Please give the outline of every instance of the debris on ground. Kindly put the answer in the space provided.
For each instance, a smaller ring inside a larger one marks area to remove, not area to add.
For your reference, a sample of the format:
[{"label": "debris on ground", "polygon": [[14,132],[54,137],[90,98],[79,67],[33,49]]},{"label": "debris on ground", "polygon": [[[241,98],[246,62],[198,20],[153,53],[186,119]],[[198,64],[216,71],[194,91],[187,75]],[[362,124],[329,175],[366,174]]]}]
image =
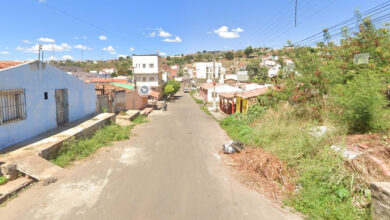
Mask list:
[{"label": "debris on ground", "polygon": [[223,150],[225,154],[232,154],[236,152],[240,153],[244,148],[245,150],[245,144],[238,140],[233,140],[235,141],[230,141],[227,143],[223,144]]},{"label": "debris on ground", "polygon": [[224,156],[225,163],[231,167],[236,175],[238,175],[241,182],[250,188],[264,194],[268,197],[277,201],[281,201],[286,194],[284,194],[293,192],[295,188],[295,184],[292,180],[292,171],[287,169],[285,165],[275,156],[260,148],[247,147],[242,150],[240,154],[232,154]]},{"label": "debris on ground", "polygon": [[46,186],[57,181],[57,178],[55,177],[47,177],[49,178],[45,178],[42,183],[43,186]]},{"label": "debris on ground", "polygon": [[363,179],[364,179],[368,182],[379,181],[390,181],[390,138],[379,134],[360,134],[358,135],[350,135],[346,136],[345,141],[345,148],[356,152],[360,152],[359,156],[355,157],[352,161],[349,162],[349,167],[355,171],[361,174]]},{"label": "debris on ground", "polygon": [[308,129],[308,133],[313,136],[318,138],[322,136],[328,131],[328,127],[326,126],[316,126]]}]

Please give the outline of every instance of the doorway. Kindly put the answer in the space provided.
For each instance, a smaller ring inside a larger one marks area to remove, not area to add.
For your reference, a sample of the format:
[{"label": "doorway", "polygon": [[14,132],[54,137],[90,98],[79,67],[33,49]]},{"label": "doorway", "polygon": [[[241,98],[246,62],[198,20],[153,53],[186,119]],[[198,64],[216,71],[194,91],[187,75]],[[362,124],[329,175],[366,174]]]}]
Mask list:
[{"label": "doorway", "polygon": [[56,107],[56,111],[57,125],[62,125],[68,122],[69,120],[69,115],[68,94],[68,90],[66,89],[56,89],[55,92]]}]

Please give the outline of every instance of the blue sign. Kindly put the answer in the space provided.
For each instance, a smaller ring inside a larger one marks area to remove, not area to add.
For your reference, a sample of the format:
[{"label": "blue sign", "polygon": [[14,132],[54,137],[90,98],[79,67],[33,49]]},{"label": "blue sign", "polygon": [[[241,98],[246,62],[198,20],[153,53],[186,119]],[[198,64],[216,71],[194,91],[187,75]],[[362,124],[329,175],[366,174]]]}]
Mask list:
[{"label": "blue sign", "polygon": [[148,95],[150,90],[148,86],[144,85],[140,87],[138,91],[140,95]]}]

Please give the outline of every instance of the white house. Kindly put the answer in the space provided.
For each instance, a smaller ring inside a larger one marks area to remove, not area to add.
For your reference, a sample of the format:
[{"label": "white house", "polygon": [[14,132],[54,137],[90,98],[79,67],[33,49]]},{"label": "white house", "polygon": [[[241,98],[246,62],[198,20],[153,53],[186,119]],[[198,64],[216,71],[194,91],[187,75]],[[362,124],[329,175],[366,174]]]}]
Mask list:
[{"label": "white house", "polygon": [[246,71],[238,71],[237,74],[237,80],[241,82],[244,82],[249,80],[249,78],[248,71],[244,70]]},{"label": "white house", "polygon": [[225,69],[220,62],[197,62],[196,64],[195,62],[196,72],[196,78],[199,79],[206,79],[210,80],[214,79],[218,79],[220,74],[225,73]]},{"label": "white house", "polygon": [[114,69],[116,68],[106,68],[102,69],[102,72],[106,74],[114,74],[116,70]]},{"label": "white house", "polygon": [[274,66],[269,69],[268,74],[269,78],[271,78],[277,76],[280,69],[280,65],[276,65],[278,66]]},{"label": "white house", "polygon": [[136,82],[136,86],[139,87],[146,85],[151,89],[157,91],[162,95],[163,84],[162,75],[163,71],[162,66],[162,61],[160,56],[156,54],[157,55],[134,55],[133,58],[134,78]]},{"label": "white house", "polygon": [[96,96],[94,84],[85,83],[81,80],[53,66],[37,61],[7,67],[0,70],[0,149],[28,139],[55,128],[59,125],[80,119],[92,114],[96,113]]},{"label": "white house", "polygon": [[[214,88],[214,85],[211,83],[205,83],[200,86],[200,94],[202,97],[204,101],[212,102],[214,100],[213,95],[214,92],[215,100],[217,102],[219,102],[219,93],[222,93],[239,92],[243,90],[239,88],[234,86],[231,86],[227,84],[216,84]],[[215,92],[214,90],[215,87]]]}]

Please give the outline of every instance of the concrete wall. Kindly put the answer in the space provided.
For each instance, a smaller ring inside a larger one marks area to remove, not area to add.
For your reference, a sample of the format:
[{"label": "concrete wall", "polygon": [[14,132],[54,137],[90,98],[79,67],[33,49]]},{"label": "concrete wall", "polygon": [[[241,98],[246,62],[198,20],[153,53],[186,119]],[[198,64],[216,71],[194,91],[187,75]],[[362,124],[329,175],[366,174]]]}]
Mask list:
[{"label": "concrete wall", "polygon": [[102,113],[104,108],[107,111],[105,112],[110,112],[111,108],[110,110],[109,99],[109,95],[107,94],[103,95],[98,95],[97,98],[96,106],[97,113]]},{"label": "concrete wall", "polygon": [[[133,58],[134,74],[145,73],[158,73],[160,72],[159,67],[159,57],[157,56],[138,56],[134,55]],[[146,64],[146,66],[144,69],[143,64]],[[151,69],[150,64],[153,64],[153,66]]]},{"label": "concrete wall", "polygon": [[146,96],[141,96],[135,91],[131,91],[133,92],[128,92],[126,98],[126,109],[129,110],[141,110],[145,108],[148,104],[148,97]]},{"label": "concrete wall", "polygon": [[124,90],[122,91],[117,91],[112,93],[112,105],[114,113],[119,113],[121,111],[126,111],[126,91]]},{"label": "concrete wall", "polygon": [[371,205],[372,211],[372,219],[375,220],[386,220],[390,219],[390,182],[375,182],[370,184],[370,188],[372,193],[371,195],[372,207]]},{"label": "concrete wall", "polygon": [[[93,84],[87,84],[77,78],[66,73],[58,69],[53,66],[37,62],[32,62],[22,65],[0,70],[0,89],[15,89],[20,88],[25,89],[26,103],[26,109],[27,119],[0,126],[0,149],[13,144],[26,140],[51,129],[57,127],[56,113],[55,89],[68,89],[69,117],[69,121],[78,120],[88,115],[96,113],[96,96]],[[48,92],[48,99],[44,100],[44,92]]]},{"label": "concrete wall", "polygon": [[[197,62],[196,64],[195,62],[196,70],[196,78],[200,79],[204,79],[208,78],[211,73],[213,76],[214,72],[215,72],[215,78],[219,78],[219,74],[222,73],[224,73],[224,68],[222,67],[222,63],[216,62]],[[215,68],[215,71],[214,70]]]}]

